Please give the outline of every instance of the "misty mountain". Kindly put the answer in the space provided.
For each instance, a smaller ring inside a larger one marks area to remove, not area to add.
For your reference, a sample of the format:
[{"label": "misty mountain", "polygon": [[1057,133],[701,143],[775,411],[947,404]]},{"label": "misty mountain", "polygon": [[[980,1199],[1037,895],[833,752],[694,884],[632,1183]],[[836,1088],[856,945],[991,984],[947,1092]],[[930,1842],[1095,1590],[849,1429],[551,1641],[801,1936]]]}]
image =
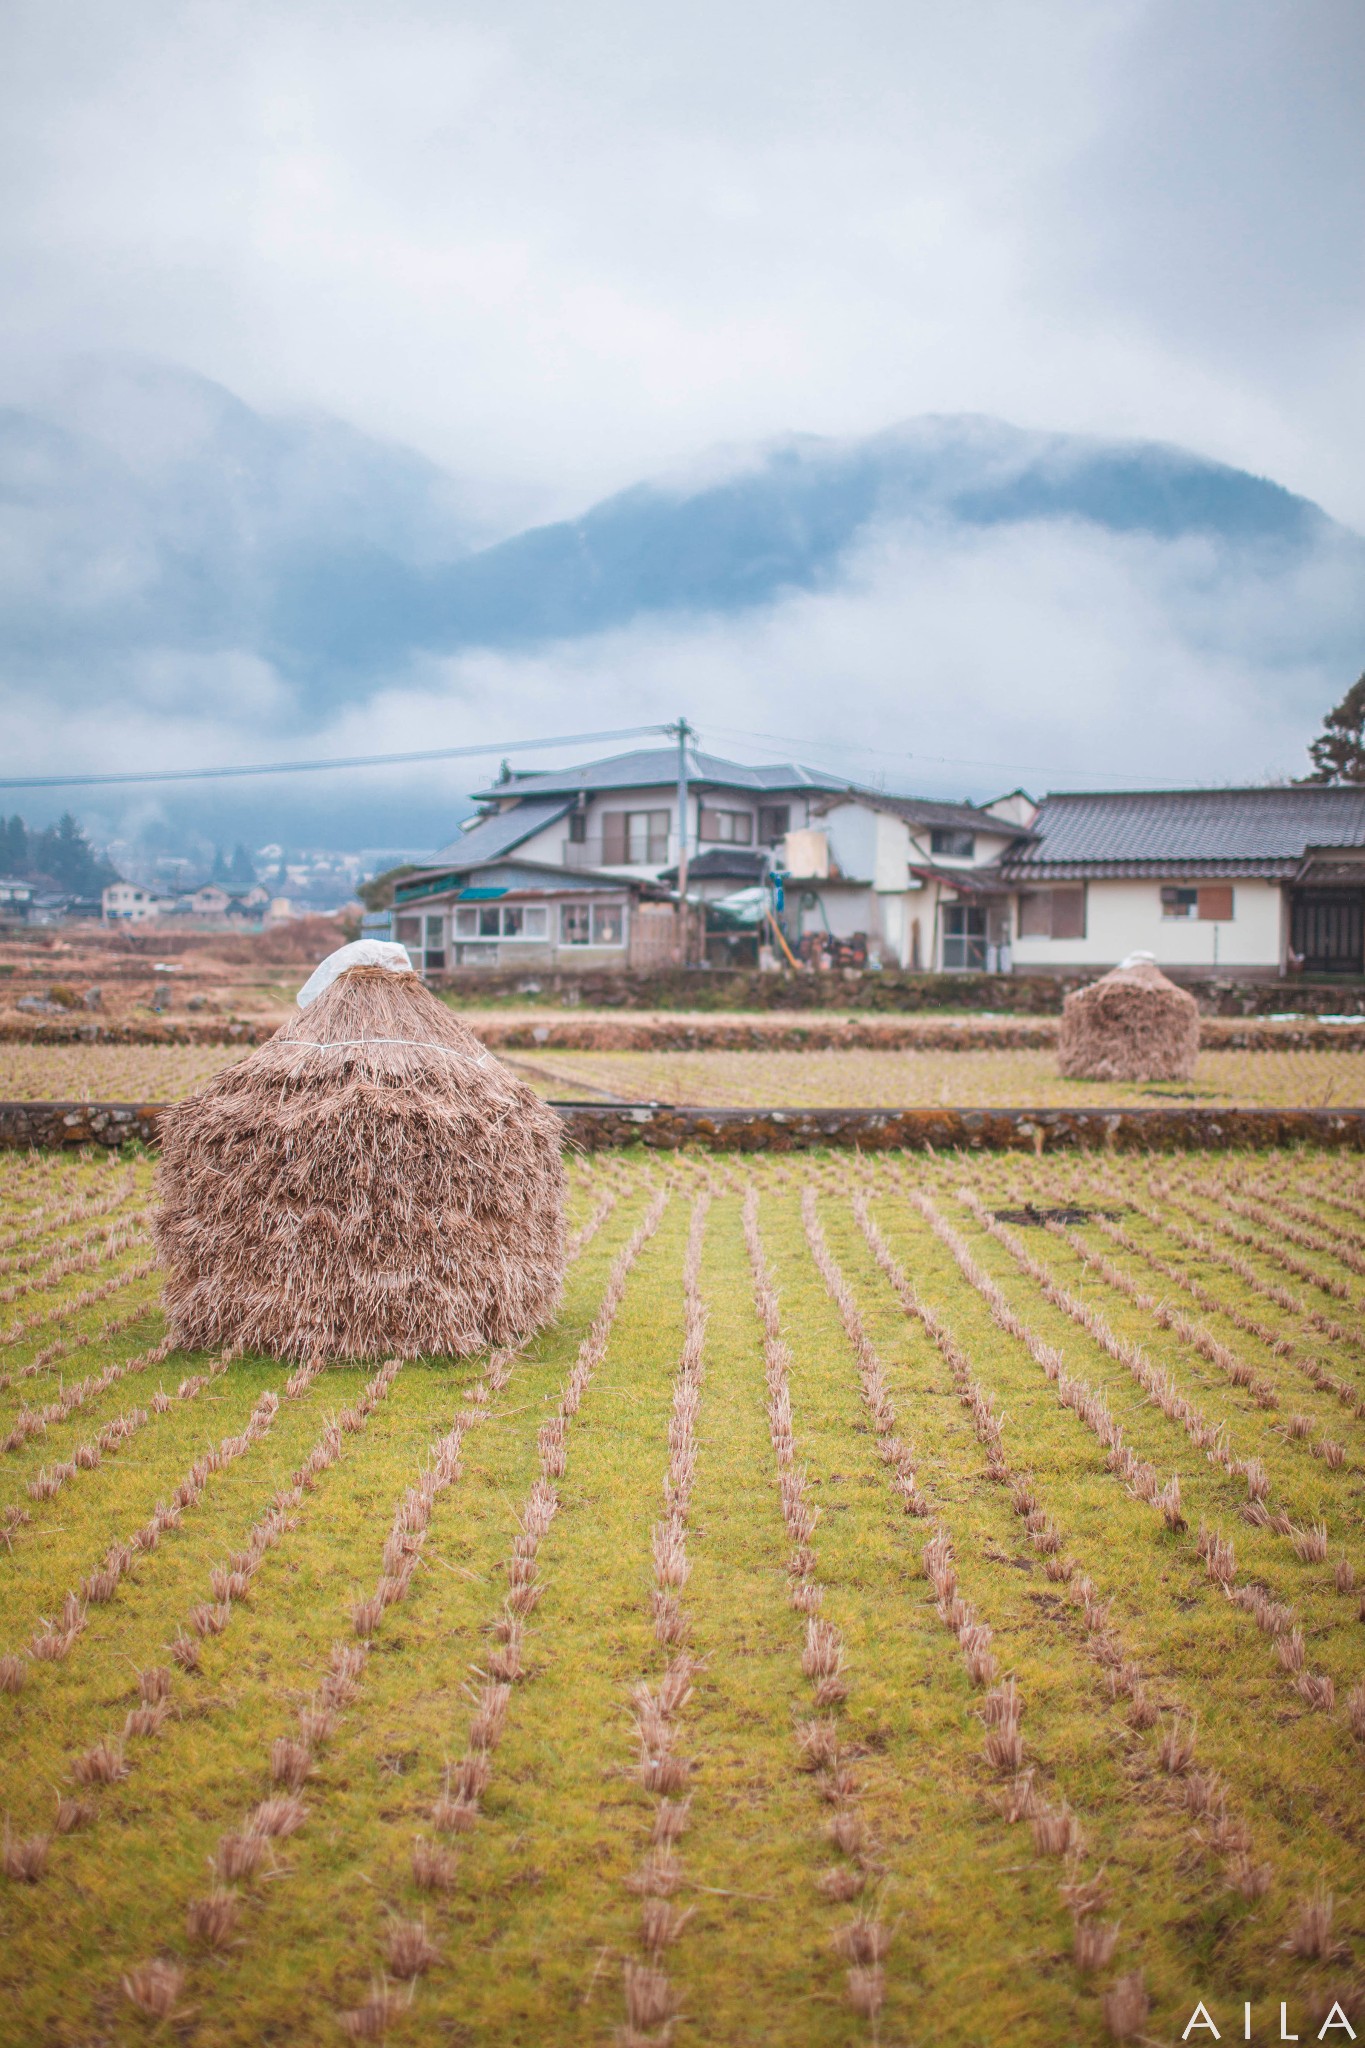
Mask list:
[{"label": "misty mountain", "polygon": [[1166,541],[1198,535],[1238,547],[1296,551],[1320,543],[1332,529],[1324,513],[1276,485],[1171,448],[1027,434],[995,420],[964,417],[922,419],[853,443],[797,436],[751,452],[730,475],[707,481],[642,484],[592,508],[583,517],[519,535],[429,577],[426,632],[434,645],[513,644],[601,631],[645,612],[733,610],[764,603],[791,589],[820,589],[839,579],[850,550],[881,528],[929,524],[972,529],[1030,522],[1081,521],[1115,534],[1151,536]]},{"label": "misty mountain", "polygon": [[[298,589],[325,611],[328,589],[363,584],[386,566],[403,587],[430,562],[448,563],[488,537],[451,478],[412,451],[376,441],[331,418],[264,418],[217,384],[181,370],[126,359],[97,359],[73,367],[44,406],[0,408],[0,649],[11,671],[80,665],[97,689],[113,663],[140,650],[265,652]],[[304,626],[289,653],[302,671],[316,660],[318,637]]]},{"label": "misty mountain", "polygon": [[490,543],[467,489],[422,457],[325,418],[263,416],[208,379],[144,362],[96,361],[71,374],[43,406],[0,411],[0,652],[10,683],[42,681],[67,702],[87,702],[114,686],[139,694],[138,675],[153,661],[160,691],[173,690],[176,658],[229,652],[254,656],[282,679],[299,723],[367,697],[419,655],[523,648],[610,631],[647,617],[743,614],[792,592],[833,589],[878,535],[917,529],[948,535],[1042,525],[1165,544],[1199,541],[1247,574],[1342,550],[1365,557],[1365,544],[1279,485],[1173,447],[1027,432],[980,416],[923,417],[855,441],[796,436],[711,457],[696,469],[635,486],[570,519]]}]

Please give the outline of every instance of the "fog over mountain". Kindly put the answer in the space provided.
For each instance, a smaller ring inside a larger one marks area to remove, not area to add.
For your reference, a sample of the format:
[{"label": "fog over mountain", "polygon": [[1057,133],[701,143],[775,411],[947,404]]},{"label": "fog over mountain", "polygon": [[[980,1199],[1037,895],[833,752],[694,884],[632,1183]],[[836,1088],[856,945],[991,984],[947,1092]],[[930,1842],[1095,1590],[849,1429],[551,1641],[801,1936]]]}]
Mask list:
[{"label": "fog over mountain", "polygon": [[[1165,445],[1032,432],[976,415],[913,418],[856,440],[803,434],[711,452],[557,522],[508,531],[511,500],[326,416],[266,416],[191,371],[124,358],[87,362],[30,402],[0,411],[0,687],[15,766],[51,767],[51,717],[79,714],[67,757],[74,769],[266,758],[283,751],[346,753],[590,729],[689,712],[717,751],[795,754],[899,787],[988,793],[1016,777],[1038,784],[1121,778],[1222,781],[1301,771],[1305,739],[1360,666],[1365,645],[1365,541],[1273,482]],[[289,808],[341,844],[391,837],[399,824],[434,838],[478,770],[288,789]],[[208,801],[278,834],[284,792],[242,784]],[[103,823],[125,826],[143,798],[97,799]]]}]

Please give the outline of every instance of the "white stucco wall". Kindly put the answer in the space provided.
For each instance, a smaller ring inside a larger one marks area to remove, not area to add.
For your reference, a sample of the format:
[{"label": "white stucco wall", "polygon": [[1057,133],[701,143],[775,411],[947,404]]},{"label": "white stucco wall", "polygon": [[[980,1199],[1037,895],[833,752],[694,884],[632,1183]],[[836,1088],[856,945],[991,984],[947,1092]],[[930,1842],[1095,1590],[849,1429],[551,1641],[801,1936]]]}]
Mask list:
[{"label": "white stucco wall", "polygon": [[800,909],[800,933],[804,935],[828,929],[835,937],[845,939],[860,931],[871,937],[880,937],[881,929],[878,900],[868,887],[850,887],[828,882],[803,885],[797,881],[789,885],[787,893],[787,926],[790,933],[795,929],[795,914],[802,897],[808,891],[819,896],[824,912],[818,907]]},{"label": "white stucco wall", "polygon": [[887,813],[875,813],[875,851],[872,875],[874,888],[880,892],[902,892],[906,885],[910,855],[909,833],[903,820]]},{"label": "white stucco wall", "polygon": [[554,866],[564,866],[563,847],[568,835],[568,821],[567,816],[545,827],[517,846],[509,857],[528,861],[541,862]]},{"label": "white stucco wall", "polygon": [[877,861],[878,816],[861,805],[846,803],[833,807],[815,821],[815,829],[824,831],[828,837],[831,859],[842,875],[861,881],[869,881],[874,877]]},{"label": "white stucco wall", "polygon": [[904,893],[884,893],[878,899],[882,929],[883,947],[893,958],[897,965],[905,966],[908,956],[908,921],[906,909],[907,898]]},{"label": "white stucco wall", "polygon": [[1239,881],[1233,884],[1233,920],[1214,922],[1195,919],[1162,919],[1160,881],[1093,881],[1087,884],[1086,937],[1069,941],[1019,935],[1016,899],[1013,954],[1015,972],[1037,968],[1111,966],[1133,950],[1149,950],[1161,966],[1225,971],[1238,968],[1279,969],[1281,954],[1282,893],[1278,885],[1259,881]]},{"label": "white stucco wall", "polygon": [[932,849],[932,828],[928,823],[907,828],[908,857],[918,864],[928,864],[948,870],[959,868],[967,871],[996,860],[1013,841],[1006,833],[988,831],[978,827],[974,828],[975,848],[971,858],[935,853]]},{"label": "white stucco wall", "polygon": [[905,890],[910,862],[969,871],[998,857],[1011,842],[1007,835],[977,829],[974,856],[969,860],[932,853],[930,826],[913,827],[897,815],[852,801],[826,808],[816,822],[828,832],[832,853],[844,875],[871,880],[878,892]]}]

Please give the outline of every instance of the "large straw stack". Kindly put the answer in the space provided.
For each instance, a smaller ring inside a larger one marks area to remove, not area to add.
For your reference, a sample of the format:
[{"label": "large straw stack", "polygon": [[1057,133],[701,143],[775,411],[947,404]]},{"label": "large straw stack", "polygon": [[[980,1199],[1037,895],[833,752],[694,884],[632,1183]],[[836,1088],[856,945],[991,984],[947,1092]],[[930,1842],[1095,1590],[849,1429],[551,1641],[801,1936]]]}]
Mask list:
[{"label": "large straw stack", "polygon": [[565,1258],[559,1119],[410,973],[363,965],[343,972],[271,1040],[163,1117],[156,1240],[166,1271],[164,1301],[174,1342],[186,1347],[235,1346],[289,1359],[462,1354],[520,1337],[547,1321],[559,1300]]},{"label": "large straw stack", "polygon": [[1142,1081],[1188,1079],[1192,1075],[1199,1048],[1199,1011],[1192,996],[1167,979],[1149,955],[1132,955],[1091,985],[1065,998],[1059,1041],[1059,1070],[1065,1076],[1106,1080]]}]

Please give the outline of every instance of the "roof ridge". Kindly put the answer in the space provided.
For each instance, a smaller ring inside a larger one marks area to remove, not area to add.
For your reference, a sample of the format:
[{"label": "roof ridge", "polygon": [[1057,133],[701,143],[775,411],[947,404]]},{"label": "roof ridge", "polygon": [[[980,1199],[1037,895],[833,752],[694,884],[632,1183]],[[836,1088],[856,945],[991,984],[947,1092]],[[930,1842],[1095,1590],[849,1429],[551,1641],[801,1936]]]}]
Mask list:
[{"label": "roof ridge", "polygon": [[1215,797],[1243,796],[1286,797],[1355,796],[1365,800],[1365,784],[1322,784],[1302,782],[1291,782],[1282,784],[1192,786],[1142,790],[1111,790],[1050,791],[1038,800],[1040,806],[1053,802],[1082,801],[1148,801],[1180,796]]}]

